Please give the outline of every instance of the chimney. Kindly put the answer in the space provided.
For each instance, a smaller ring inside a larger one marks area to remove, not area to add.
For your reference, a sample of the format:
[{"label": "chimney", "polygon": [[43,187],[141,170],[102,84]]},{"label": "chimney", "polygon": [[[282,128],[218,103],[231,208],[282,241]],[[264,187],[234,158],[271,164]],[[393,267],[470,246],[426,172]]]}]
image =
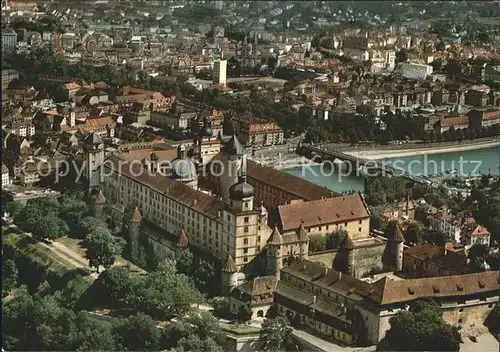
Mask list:
[{"label": "chimney", "polygon": [[317,298],[317,297],[315,294],[313,297],[313,303],[311,304],[316,304]]}]

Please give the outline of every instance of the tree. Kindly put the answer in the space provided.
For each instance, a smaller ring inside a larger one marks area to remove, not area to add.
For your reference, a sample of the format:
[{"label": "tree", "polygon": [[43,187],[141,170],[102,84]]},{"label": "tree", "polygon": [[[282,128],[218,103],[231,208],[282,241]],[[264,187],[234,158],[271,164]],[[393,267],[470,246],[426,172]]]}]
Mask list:
[{"label": "tree", "polygon": [[457,133],[455,128],[453,127],[455,126],[451,126],[449,129],[449,131],[450,137],[449,137],[451,141],[456,141],[457,139]]},{"label": "tree", "polygon": [[412,306],[409,311],[400,311],[390,319],[390,328],[387,332],[385,338],[379,343],[378,350],[432,351],[459,351],[460,348],[461,338],[457,328],[450,325],[445,322],[442,317],[442,312],[439,305],[429,300],[415,302]]},{"label": "tree", "polygon": [[14,299],[3,305],[3,310],[4,336],[9,336],[8,341],[3,347],[9,350],[70,350],[71,346],[68,337],[73,329],[74,313],[60,306],[58,302],[51,296],[46,296],[42,297],[38,295],[31,297],[26,291],[17,291]]},{"label": "tree", "polygon": [[422,243],[422,238],[421,229],[418,223],[411,222],[408,226],[406,230],[405,236],[405,240],[411,243],[418,244]]},{"label": "tree", "polygon": [[317,234],[310,236],[309,249],[310,252],[314,252],[321,251],[325,250],[325,237],[324,237],[320,234]]},{"label": "tree", "polygon": [[[4,213],[7,209],[10,204],[14,203],[13,201],[13,197],[11,193],[5,190],[2,190],[1,193],[1,215],[3,219]],[[12,216],[14,214],[8,213]]]},{"label": "tree", "polygon": [[349,129],[347,132],[348,139],[350,143],[358,143],[359,141],[359,137],[354,129]]},{"label": "tree", "polygon": [[489,186],[490,180],[490,176],[485,174],[481,175],[481,186],[485,188]]},{"label": "tree", "polygon": [[79,223],[88,209],[87,203],[82,200],[79,200],[67,197],[62,197],[60,200],[60,210],[59,210],[61,218],[67,223],[72,233],[77,230]]},{"label": "tree", "polygon": [[112,324],[109,322],[95,317],[86,312],[83,311],[78,313],[74,322],[75,327],[69,338],[72,347],[68,350],[79,351],[108,351],[123,350],[122,346],[116,346],[112,332]]},{"label": "tree", "polygon": [[87,216],[79,221],[78,224],[77,229],[75,234],[77,238],[81,238],[84,239],[86,235],[90,233],[99,228],[107,229],[107,225],[105,221],[99,218],[92,216]]},{"label": "tree", "polygon": [[81,276],[76,276],[68,282],[62,290],[58,291],[54,295],[63,307],[70,309],[75,309],[83,296],[90,286],[90,283]]},{"label": "tree", "polygon": [[396,63],[405,62],[408,60],[408,54],[407,50],[403,48],[404,49],[402,49],[396,53]]},{"label": "tree", "polygon": [[178,272],[184,274],[190,277],[193,273],[193,253],[188,249],[179,249],[176,253],[176,267]]},{"label": "tree", "polygon": [[3,296],[4,296],[10,293],[10,292],[17,284],[18,275],[18,271],[16,265],[14,261],[10,259],[6,260],[4,259],[2,267],[2,278],[3,288],[2,286]]},{"label": "tree", "polygon": [[444,51],[445,49],[445,45],[443,41],[439,41],[436,45],[436,50],[439,51]]},{"label": "tree", "polygon": [[135,286],[128,269],[123,266],[116,266],[108,269],[101,273],[95,282],[96,296],[101,298],[101,303],[106,304],[118,304],[130,301],[130,298],[132,294],[132,290]]},{"label": "tree", "polygon": [[489,254],[489,250],[487,246],[482,244],[475,244],[469,248],[468,253],[468,259],[470,259],[470,263],[469,264],[471,268],[475,271],[484,271],[484,264],[487,260],[487,258]]},{"label": "tree", "polygon": [[169,349],[172,348],[180,348],[185,351],[200,351],[209,352],[222,351],[225,344],[225,338],[218,322],[210,312],[201,311],[194,314],[184,316],[177,321],[171,324],[166,328],[162,337],[162,347]]},{"label": "tree", "polygon": [[442,133],[444,141],[452,141],[452,136],[450,130],[447,130]]},{"label": "tree", "polygon": [[60,229],[60,224],[59,219],[52,215],[48,216],[43,216],[37,219],[37,222],[33,225],[32,230],[32,235],[36,238],[46,240],[54,240],[62,236]]},{"label": "tree", "polygon": [[467,129],[469,130],[470,138],[471,140],[477,138],[477,134],[475,130],[476,129],[471,128]]},{"label": "tree", "polygon": [[159,350],[160,332],[156,325],[155,321],[150,317],[142,313],[137,313],[137,314],[130,316],[126,319],[121,319],[113,329],[113,334],[115,337],[126,350],[135,351],[144,351]]},{"label": "tree", "polygon": [[340,244],[346,235],[347,235],[347,231],[343,229],[340,229],[336,231],[326,235],[325,245],[325,249],[333,249],[338,248]]},{"label": "tree", "polygon": [[500,253],[498,252],[494,253],[489,254],[486,260],[491,269],[492,270],[496,270],[500,269]]},{"label": "tree", "polygon": [[444,233],[441,232],[436,230],[430,230],[425,237],[426,240],[436,245],[441,246],[443,247],[445,244],[447,239]]},{"label": "tree", "polygon": [[381,139],[383,143],[387,143],[393,140],[394,139],[393,135],[390,131],[386,130],[385,129],[382,133]]},{"label": "tree", "polygon": [[229,298],[227,297],[214,297],[209,300],[209,304],[213,307],[213,315],[220,318],[226,318],[229,314]]},{"label": "tree", "polygon": [[129,305],[135,309],[160,319],[168,319],[176,315],[184,314],[192,309],[190,305],[203,302],[203,298],[199,291],[196,290],[191,279],[183,274],[177,274],[174,261],[166,260],[159,265],[157,270],[144,277],[141,277],[134,286]]},{"label": "tree", "polygon": [[259,349],[265,351],[298,351],[298,347],[292,338],[292,329],[288,321],[285,317],[279,316],[275,318],[267,320],[263,323],[258,342]]},{"label": "tree", "polygon": [[240,322],[246,322],[250,320],[252,316],[253,312],[252,313],[252,308],[251,303],[241,304],[238,310],[237,317]]},{"label": "tree", "polygon": [[111,234],[109,230],[101,228],[97,228],[92,232],[87,235],[84,241],[84,245],[86,249],[85,257],[89,260],[89,266],[95,267],[98,273],[100,266],[104,266],[106,268],[110,268],[113,264],[115,260],[115,256],[121,253],[125,245],[125,241],[121,238],[116,237]]},{"label": "tree", "polygon": [[194,282],[196,286],[200,291],[213,293],[216,288],[214,284],[215,276],[216,275],[215,270],[214,263],[198,258],[198,263],[195,270],[193,274],[194,276]]}]

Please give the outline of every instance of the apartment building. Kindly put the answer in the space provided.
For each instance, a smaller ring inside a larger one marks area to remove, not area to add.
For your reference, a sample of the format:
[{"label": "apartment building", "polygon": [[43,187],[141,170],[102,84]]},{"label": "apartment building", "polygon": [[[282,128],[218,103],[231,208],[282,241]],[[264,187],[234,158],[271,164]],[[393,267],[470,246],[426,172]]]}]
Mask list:
[{"label": "apartment building", "polygon": [[400,67],[400,72],[402,76],[409,79],[420,80],[424,80],[433,73],[433,67],[429,65],[420,64],[414,63],[402,63]]},{"label": "apartment building", "polygon": [[274,122],[269,121],[251,116],[243,116],[233,119],[233,124],[238,134],[240,140],[244,146],[263,147],[279,144],[283,144],[285,142],[284,137],[284,131]]},{"label": "apartment building", "polygon": [[2,187],[6,186],[10,184],[10,181],[9,170],[6,165],[2,164]]},{"label": "apartment building", "polygon": [[214,66],[213,83],[219,85],[226,86],[227,78],[227,60],[224,60],[220,59],[222,60],[217,60],[214,62]]},{"label": "apartment building", "polygon": [[461,230],[462,224],[460,220],[448,211],[441,211],[437,213],[429,216],[427,218],[432,229],[436,230],[443,233],[448,239],[460,242]]},{"label": "apartment building", "polygon": [[4,69],[6,70],[2,70],[1,74],[2,76],[1,77],[2,91],[6,90],[11,82],[15,80],[19,79],[19,72],[13,69]]},{"label": "apartment building", "polygon": [[6,53],[15,51],[17,46],[17,34],[14,29],[10,28],[4,28],[6,29],[2,29],[2,52]]}]

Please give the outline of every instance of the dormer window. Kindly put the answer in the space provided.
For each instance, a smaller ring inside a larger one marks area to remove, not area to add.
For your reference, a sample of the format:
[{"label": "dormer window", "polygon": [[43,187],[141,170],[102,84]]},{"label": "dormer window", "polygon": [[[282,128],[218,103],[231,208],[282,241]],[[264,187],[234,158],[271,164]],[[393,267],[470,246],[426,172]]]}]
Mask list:
[{"label": "dormer window", "polygon": [[463,287],[459,284],[456,285],[458,291],[463,291]]},{"label": "dormer window", "polygon": [[433,291],[435,294],[440,292],[440,291],[439,287],[435,286],[433,286]]}]

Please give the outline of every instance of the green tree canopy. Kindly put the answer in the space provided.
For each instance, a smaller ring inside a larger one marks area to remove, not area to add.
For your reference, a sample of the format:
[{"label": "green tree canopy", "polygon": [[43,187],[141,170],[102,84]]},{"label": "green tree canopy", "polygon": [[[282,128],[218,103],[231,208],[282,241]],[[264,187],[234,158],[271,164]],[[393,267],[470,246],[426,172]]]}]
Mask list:
[{"label": "green tree canopy", "polygon": [[390,319],[391,328],[387,331],[386,336],[379,344],[379,350],[395,351],[459,351],[460,348],[461,338],[457,328],[450,325],[443,320],[442,316],[442,312],[438,304],[432,301],[426,300],[427,301],[416,302],[412,305],[409,311],[400,311],[395,316]]},{"label": "green tree canopy", "polygon": [[322,251],[325,250],[325,237],[320,234],[315,234],[311,236],[310,235],[309,246],[309,251],[312,252]]},{"label": "green tree canopy", "polygon": [[347,234],[347,231],[343,229],[339,229],[339,230],[333,232],[326,235],[325,245],[325,249],[333,249],[338,248],[340,244]]},{"label": "green tree canopy", "polygon": [[160,336],[160,332],[156,325],[155,321],[150,317],[140,312],[125,319],[121,319],[113,328],[113,334],[120,344],[122,346],[127,350],[134,351],[153,351],[159,349]]},{"label": "green tree canopy", "polygon": [[259,349],[263,351],[297,351],[298,347],[292,338],[292,329],[288,321],[285,317],[279,316],[275,318],[267,320],[263,323],[258,342]]},{"label": "green tree canopy", "polygon": [[201,311],[183,317],[166,328],[162,337],[162,345],[166,348],[185,351],[196,351],[209,352],[222,351],[225,344],[225,337],[217,320],[209,312]]},{"label": "green tree canopy", "polygon": [[252,313],[252,308],[251,303],[241,304],[238,310],[237,316],[238,320],[242,322],[246,322],[250,320],[252,316],[253,312]]},{"label": "green tree canopy", "polygon": [[89,265],[96,268],[98,273],[100,265],[106,268],[111,267],[115,260],[115,256],[121,253],[125,245],[125,242],[123,238],[113,236],[109,230],[104,228],[96,228],[85,237],[84,244],[86,248],[85,256],[89,261]]}]

